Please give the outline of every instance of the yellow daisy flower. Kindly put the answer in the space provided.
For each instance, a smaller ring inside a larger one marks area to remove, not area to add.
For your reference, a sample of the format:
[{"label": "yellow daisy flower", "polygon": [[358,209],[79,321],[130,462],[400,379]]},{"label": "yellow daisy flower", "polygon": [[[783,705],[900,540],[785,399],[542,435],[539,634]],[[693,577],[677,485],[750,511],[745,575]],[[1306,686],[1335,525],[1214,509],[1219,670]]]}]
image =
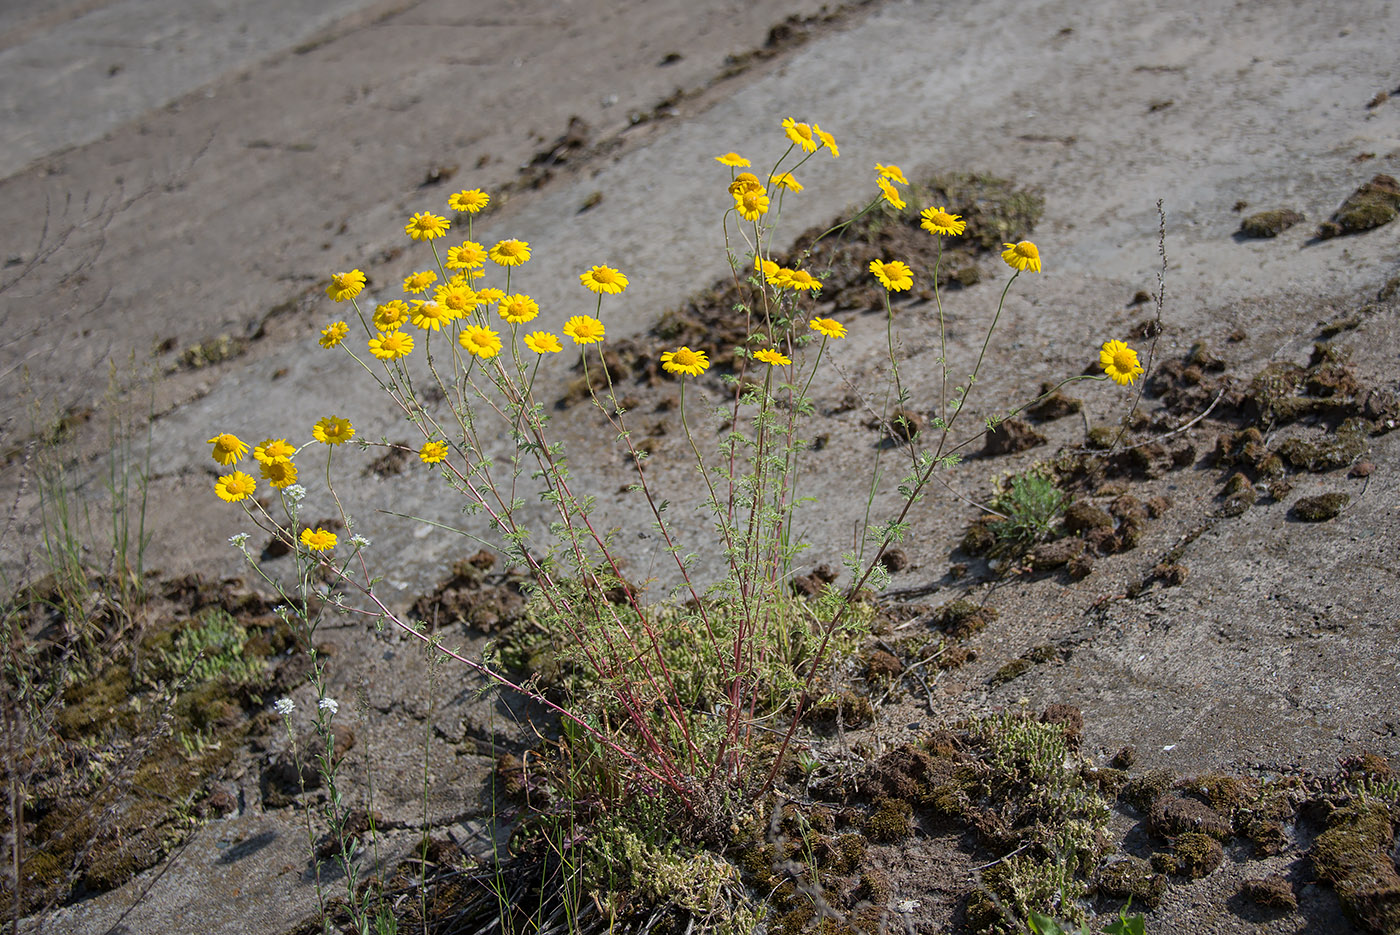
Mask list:
[{"label": "yellow daisy flower", "polygon": [[782,365],[790,365],[792,360],[775,349],[767,348],[756,352],[753,356],[755,359],[773,366]]},{"label": "yellow daisy flower", "polygon": [[426,331],[435,331],[459,317],[451,309],[435,302],[427,302],[420,300],[414,300],[414,307],[411,313],[411,321],[414,326]]},{"label": "yellow daisy flower", "polygon": [[503,290],[493,287],[477,291],[478,300],[484,305],[498,304],[505,298],[505,294]]},{"label": "yellow daisy flower", "polygon": [[583,285],[591,291],[597,294],[618,294],[625,290],[628,284],[628,278],[619,271],[605,265],[593,267],[579,276]]},{"label": "yellow daisy flower", "polygon": [[248,446],[233,434],[224,433],[207,440],[213,447],[211,455],[217,463],[227,466],[238,462],[248,452]]},{"label": "yellow daisy flower", "polygon": [[751,166],[751,161],[736,153],[731,151],[725,154],[714,158],[722,164],[731,167],[747,167]]},{"label": "yellow daisy flower", "polygon": [[528,333],[522,340],[528,349],[538,354],[555,353],[562,351],[562,345],[557,336],[550,332],[542,331]]},{"label": "yellow daisy flower", "polygon": [[512,267],[521,265],[530,259],[530,250],[528,242],[512,239],[500,241],[488,251],[489,258],[501,266]]},{"label": "yellow daisy flower", "polygon": [[782,174],[770,175],[770,182],[780,186],[794,193],[803,191],[803,186],[795,180],[791,173],[780,173]]},{"label": "yellow daisy flower", "polygon": [[373,323],[378,330],[386,332],[397,330],[411,318],[410,306],[402,300],[397,299],[378,305],[372,317]]},{"label": "yellow daisy flower", "polygon": [[448,200],[448,205],[451,209],[472,214],[478,213],[488,205],[490,200],[489,195],[479,189],[462,191],[451,195]]},{"label": "yellow daisy flower", "polygon": [[759,257],[755,257],[754,269],[766,280],[771,282],[773,277],[777,274],[780,268],[777,263],[771,260],[766,260]]},{"label": "yellow daisy flower", "polygon": [[446,459],[449,450],[446,442],[435,440],[424,443],[419,452],[420,459],[423,463],[430,464],[439,463]]},{"label": "yellow daisy flower", "polygon": [[365,274],[361,270],[356,269],[345,273],[336,273],[332,275],[330,284],[327,289],[328,296],[335,302],[340,302],[353,298],[359,294],[366,282]]},{"label": "yellow daisy flower", "polygon": [[933,234],[959,236],[963,234],[966,228],[966,222],[961,220],[961,216],[948,213],[943,206],[927,208],[921,212],[921,228]]},{"label": "yellow daisy flower", "polygon": [[355,436],[355,431],[351,423],[346,419],[333,415],[321,418],[313,427],[312,434],[316,441],[332,446],[341,444]]},{"label": "yellow daisy flower", "polygon": [[889,165],[875,164],[875,170],[879,175],[892,181],[905,185],[909,184],[908,180],[904,176],[900,167],[896,165]]},{"label": "yellow daisy flower", "polygon": [[1038,250],[1035,244],[1029,241],[1022,241],[1015,244],[1006,243],[1002,244],[1007,249],[1002,252],[1002,258],[1007,264],[1019,271],[1029,270],[1035,272],[1041,272],[1041,263]]},{"label": "yellow daisy flower", "polygon": [[292,461],[284,459],[280,459],[260,464],[260,471],[263,477],[274,489],[283,489],[297,482],[298,469]]},{"label": "yellow daisy flower", "polygon": [[755,174],[747,172],[738,174],[729,185],[727,189],[736,200],[740,199],[746,193],[752,191],[763,192],[764,187]]},{"label": "yellow daisy flower", "polygon": [[571,338],[577,346],[598,343],[604,340],[605,332],[603,323],[597,319],[586,315],[572,316],[566,323],[563,330],[565,334]]},{"label": "yellow daisy flower", "polygon": [[405,233],[415,241],[430,240],[443,236],[450,226],[448,220],[444,217],[425,212],[419,212],[414,214],[405,227]]},{"label": "yellow daisy flower", "polygon": [[502,343],[497,332],[481,326],[469,325],[458,335],[458,342],[465,349],[474,355],[483,359],[489,359],[496,356],[502,348]]},{"label": "yellow daisy flower", "polygon": [[770,200],[766,194],[761,191],[748,190],[736,202],[736,209],[745,220],[756,221],[769,210]]},{"label": "yellow daisy flower", "polygon": [[887,179],[882,176],[877,179],[877,183],[885,200],[897,210],[901,210],[906,206],[906,202],[901,198],[897,190]]},{"label": "yellow daisy flower", "polygon": [[448,249],[445,267],[449,269],[472,269],[482,266],[487,256],[486,249],[479,243],[466,241],[461,244]]},{"label": "yellow daisy flower", "polygon": [[434,295],[435,301],[451,311],[454,319],[467,314],[477,307],[480,301],[478,294],[468,285],[464,282],[451,281],[447,284],[438,288]]},{"label": "yellow daisy flower", "polygon": [[820,140],[822,144],[826,146],[831,153],[833,159],[839,157],[839,149],[833,135],[823,130],[818,125],[812,124],[812,130]]},{"label": "yellow daisy flower", "polygon": [[1116,340],[1110,340],[1103,345],[1100,352],[1100,363],[1108,376],[1120,385],[1130,385],[1134,383],[1136,376],[1145,372],[1139,361],[1136,351],[1129,347],[1123,342]]},{"label": "yellow daisy flower", "polygon": [[869,269],[876,277],[879,282],[889,291],[905,291],[912,287],[913,281],[911,269],[904,263],[900,261],[885,262],[877,259],[870,262]]},{"label": "yellow daisy flower", "polygon": [[401,331],[396,330],[386,333],[382,332],[368,342],[368,347],[373,356],[382,360],[395,360],[404,357],[414,349],[414,340],[411,335]]},{"label": "yellow daisy flower", "polygon": [[765,277],[768,283],[780,289],[789,287],[791,277],[794,271],[785,267],[778,267],[772,272]]},{"label": "yellow daisy flower", "polygon": [[411,294],[420,294],[426,291],[437,279],[437,274],[429,269],[424,271],[415,272],[405,279],[403,283],[403,290]]},{"label": "yellow daisy flower", "polygon": [[254,478],[246,473],[236,471],[231,474],[219,477],[215,485],[216,494],[221,499],[227,502],[238,502],[250,496],[254,493],[256,485]]},{"label": "yellow daisy flower", "polygon": [[811,126],[806,123],[797,122],[792,118],[785,118],[782,122],[782,126],[787,136],[792,143],[802,148],[803,152],[814,152],[822,146],[822,141],[816,137]]},{"label": "yellow daisy flower", "polygon": [[296,452],[296,448],[284,439],[273,439],[269,438],[254,448],[253,453],[254,457],[259,463],[266,464],[271,462],[289,460]]},{"label": "yellow daisy flower", "polygon": [[809,327],[825,337],[833,339],[840,339],[845,337],[847,332],[845,326],[834,319],[817,317],[809,321]]},{"label": "yellow daisy flower", "polygon": [[332,323],[321,331],[321,336],[318,340],[318,344],[324,348],[332,348],[339,345],[348,333],[348,324],[342,320]]},{"label": "yellow daisy flower", "polygon": [[333,549],[337,543],[337,537],[334,533],[319,527],[313,531],[309,528],[303,530],[300,536],[300,543],[312,552],[324,552]]},{"label": "yellow daisy flower", "polygon": [[694,351],[685,345],[674,351],[663,352],[660,358],[663,369],[672,374],[700,376],[707,370],[710,364],[706,354],[702,351]]},{"label": "yellow daisy flower", "polygon": [[798,291],[820,291],[822,283],[805,270],[787,270],[783,286]]},{"label": "yellow daisy flower", "polygon": [[498,311],[501,318],[512,324],[524,324],[534,319],[539,314],[539,307],[536,301],[526,294],[516,294],[507,297],[499,303]]}]

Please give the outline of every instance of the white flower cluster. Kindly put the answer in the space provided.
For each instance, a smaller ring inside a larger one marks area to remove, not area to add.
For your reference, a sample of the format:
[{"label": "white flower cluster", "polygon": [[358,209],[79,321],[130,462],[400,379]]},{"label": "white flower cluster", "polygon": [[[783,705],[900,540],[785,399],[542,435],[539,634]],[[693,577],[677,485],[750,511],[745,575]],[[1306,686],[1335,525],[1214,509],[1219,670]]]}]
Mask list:
[{"label": "white flower cluster", "polygon": [[338,711],[339,704],[335,699],[328,697],[323,697],[318,702],[318,708],[329,713],[333,717]]},{"label": "white flower cluster", "polygon": [[295,703],[290,697],[283,697],[276,700],[273,706],[279,715],[286,717],[290,716],[295,709]]}]

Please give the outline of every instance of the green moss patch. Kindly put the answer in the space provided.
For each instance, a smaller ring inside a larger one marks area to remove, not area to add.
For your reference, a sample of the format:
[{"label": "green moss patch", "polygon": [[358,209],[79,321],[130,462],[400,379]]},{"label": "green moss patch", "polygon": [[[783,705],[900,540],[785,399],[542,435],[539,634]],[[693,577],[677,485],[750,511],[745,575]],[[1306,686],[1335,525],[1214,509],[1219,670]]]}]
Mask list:
[{"label": "green moss patch", "polygon": [[1378,174],[1362,185],[1346,199],[1328,222],[1324,222],[1318,229],[1318,236],[1325,239],[1346,234],[1361,233],[1392,222],[1400,211],[1400,184],[1390,175]]}]

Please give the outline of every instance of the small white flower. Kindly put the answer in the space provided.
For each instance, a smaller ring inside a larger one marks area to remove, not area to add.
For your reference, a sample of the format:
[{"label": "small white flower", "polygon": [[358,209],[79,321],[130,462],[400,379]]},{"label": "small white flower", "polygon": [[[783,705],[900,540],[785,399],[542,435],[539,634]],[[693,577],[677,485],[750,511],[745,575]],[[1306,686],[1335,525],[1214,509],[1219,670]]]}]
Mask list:
[{"label": "small white flower", "polygon": [[233,547],[241,550],[244,548],[249,538],[249,534],[240,532],[229,537],[228,541]]},{"label": "small white flower", "polygon": [[295,708],[295,704],[291,698],[287,697],[278,698],[274,703],[274,708],[278,714],[284,717],[290,716]]},{"label": "small white flower", "polygon": [[360,548],[368,548],[371,544],[369,539],[361,535],[357,534],[351,537],[350,542],[353,546]]},{"label": "small white flower", "polygon": [[283,489],[283,495],[294,502],[298,502],[304,498],[306,494],[306,489],[301,485],[295,484]]},{"label": "small white flower", "polygon": [[318,706],[321,710],[329,712],[332,717],[338,712],[338,703],[335,699],[328,697],[323,697],[318,702]]}]

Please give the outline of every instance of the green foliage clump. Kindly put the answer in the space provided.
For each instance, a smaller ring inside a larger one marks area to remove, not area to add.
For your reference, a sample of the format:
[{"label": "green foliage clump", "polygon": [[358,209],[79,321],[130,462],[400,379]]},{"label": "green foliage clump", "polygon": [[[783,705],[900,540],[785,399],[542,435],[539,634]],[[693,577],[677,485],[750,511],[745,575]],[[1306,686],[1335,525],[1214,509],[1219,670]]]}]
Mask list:
[{"label": "green foliage clump", "polygon": [[1033,469],[1013,477],[995,500],[993,506],[1004,517],[990,524],[990,530],[1001,545],[1014,549],[1024,548],[1049,537],[1061,521],[1068,501],[1066,495],[1058,486],[1054,477],[1043,469]]}]

